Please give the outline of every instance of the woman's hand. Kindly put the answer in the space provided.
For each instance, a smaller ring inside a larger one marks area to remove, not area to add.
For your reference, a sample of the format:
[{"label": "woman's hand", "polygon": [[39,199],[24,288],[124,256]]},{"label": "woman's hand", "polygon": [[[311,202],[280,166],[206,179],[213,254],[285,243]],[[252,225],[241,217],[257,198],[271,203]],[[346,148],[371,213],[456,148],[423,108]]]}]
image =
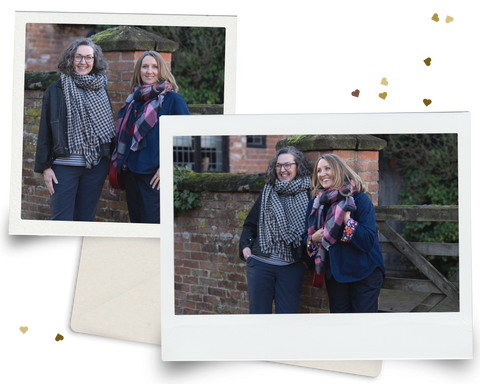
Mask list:
[{"label": "woman's hand", "polygon": [[109,188],[109,192],[111,195],[116,197],[116,193],[118,190],[119,189],[113,188],[110,184]]},{"label": "woman's hand", "polygon": [[251,256],[251,249],[249,247],[245,247],[242,252],[243,252],[243,254],[246,260],[247,259]]},{"label": "woman's hand", "polygon": [[150,184],[152,187],[152,189],[155,189],[156,186],[158,191],[160,188],[160,170],[159,168],[153,177],[150,182]]},{"label": "woman's hand", "polygon": [[43,171],[43,175],[45,183],[46,186],[51,196],[55,193],[53,186],[53,183],[58,184],[58,181],[52,168],[48,168]]},{"label": "woman's hand", "polygon": [[324,229],[318,229],[312,236],[312,242],[316,244],[319,243],[321,243],[323,239],[323,235]]},{"label": "woman's hand", "polygon": [[345,214],[343,222],[344,222],[344,224],[345,226],[350,218],[351,214],[351,212],[349,211],[347,211]]}]

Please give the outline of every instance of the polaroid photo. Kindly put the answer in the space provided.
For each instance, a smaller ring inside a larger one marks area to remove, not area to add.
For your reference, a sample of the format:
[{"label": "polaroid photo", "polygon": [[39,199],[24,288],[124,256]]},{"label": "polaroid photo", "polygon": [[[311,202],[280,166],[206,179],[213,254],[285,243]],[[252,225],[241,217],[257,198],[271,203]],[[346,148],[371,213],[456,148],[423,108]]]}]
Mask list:
[{"label": "polaroid photo", "polygon": [[[175,75],[175,61],[183,52],[196,56],[198,67],[202,61],[209,60],[205,55],[219,55],[216,82],[206,91],[202,100],[189,97],[185,79],[177,74],[176,79],[180,86],[178,92],[185,99],[191,115],[214,113],[235,114],[236,42],[236,16],[163,15],[147,14],[60,13],[52,12],[16,12],[15,27],[15,37],[12,153],[10,195],[9,234],[105,236],[126,237],[160,237],[161,225],[142,224],[130,222],[124,190],[117,193],[116,198],[110,195],[106,180],[103,186],[94,221],[63,221],[51,220],[50,195],[41,173],[34,172],[43,96],[48,85],[61,78],[57,68],[59,55],[76,39],[84,37],[93,37],[102,48],[106,64],[107,88],[116,124],[116,116],[129,93],[129,86],[135,62],[144,50],[158,50]],[[195,36],[210,35],[211,51],[207,52],[195,42]],[[112,34],[131,34],[121,44],[112,43]],[[179,44],[181,34],[189,34],[191,46],[186,47]]]},{"label": "polaroid photo", "polygon": [[[471,197],[471,132],[469,112],[445,112],[441,113],[398,113],[200,116],[166,116],[161,118],[162,201],[176,201],[162,209],[161,275],[162,357],[164,361],[272,360],[276,361],[414,359],[472,359],[472,258],[470,201]],[[356,164],[352,165],[371,186],[367,193],[374,204],[378,202],[378,153],[385,145],[378,145],[384,135],[414,136],[422,134],[428,137],[447,136],[458,149],[458,154],[451,164],[445,159],[441,159],[447,171],[458,172],[452,194],[458,193],[458,207],[441,205],[440,212],[426,212],[424,207],[405,207],[392,210],[376,208],[377,228],[390,242],[382,253],[411,253],[410,258],[425,276],[415,283],[411,278],[386,276],[382,288],[397,290],[419,290],[423,295],[409,308],[399,308],[394,296],[390,303],[380,295],[380,313],[329,313],[326,291],[302,291],[301,310],[299,314],[258,315],[249,313],[247,284],[244,261],[239,258],[239,242],[243,223],[261,188],[259,172],[264,172],[275,149],[290,143],[303,151],[308,160],[315,162],[321,153],[336,153]],[[402,220],[414,222],[430,220],[458,223],[456,234],[457,244],[435,245],[440,251],[414,241],[406,242],[391,232],[385,222]],[[179,149],[181,140],[200,141],[201,158],[197,160],[206,174],[195,174],[187,181],[178,179],[177,157],[171,155],[172,147]],[[230,174],[215,173],[215,167],[222,155],[211,151],[213,141],[226,138],[229,144]],[[458,273],[444,276],[421,255],[448,255],[457,262]],[[263,141],[271,150],[270,155],[258,155]],[[262,163],[263,171],[256,168]]]}]

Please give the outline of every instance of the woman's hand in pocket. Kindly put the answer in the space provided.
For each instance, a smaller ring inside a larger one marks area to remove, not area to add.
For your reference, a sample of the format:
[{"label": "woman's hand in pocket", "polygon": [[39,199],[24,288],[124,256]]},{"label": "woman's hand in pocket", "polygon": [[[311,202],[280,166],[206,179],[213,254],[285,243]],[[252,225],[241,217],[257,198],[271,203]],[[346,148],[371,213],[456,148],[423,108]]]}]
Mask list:
[{"label": "woman's hand in pocket", "polygon": [[244,258],[247,259],[251,256],[251,249],[249,247],[245,247],[247,248],[244,248],[242,252],[243,252]]}]

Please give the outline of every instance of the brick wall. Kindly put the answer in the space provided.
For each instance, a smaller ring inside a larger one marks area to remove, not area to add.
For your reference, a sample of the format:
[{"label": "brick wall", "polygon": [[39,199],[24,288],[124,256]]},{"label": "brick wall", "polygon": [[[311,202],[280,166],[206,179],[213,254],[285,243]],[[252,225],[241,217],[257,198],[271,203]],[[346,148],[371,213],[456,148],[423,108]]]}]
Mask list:
[{"label": "brick wall", "polygon": [[268,135],[267,137],[266,148],[247,148],[247,140],[246,136],[230,136],[230,151],[229,155],[230,167],[230,173],[250,174],[263,173],[266,171],[269,162],[276,150],[275,146],[277,142],[290,136],[284,135]]},{"label": "brick wall", "polygon": [[[175,219],[175,314],[248,314],[248,299],[245,262],[240,259],[238,245],[244,220],[258,196],[258,193],[228,193],[204,192],[201,197],[202,208],[180,213]],[[302,290],[301,313],[311,313],[328,312],[328,298],[325,289],[311,288],[313,272],[308,271],[305,275]]]},{"label": "brick wall", "polygon": [[27,71],[57,71],[58,58],[61,53],[70,43],[79,38],[87,36],[88,32],[92,29],[93,25],[63,25],[53,24],[27,23],[26,28],[26,49],[25,51],[26,59],[25,63]]}]

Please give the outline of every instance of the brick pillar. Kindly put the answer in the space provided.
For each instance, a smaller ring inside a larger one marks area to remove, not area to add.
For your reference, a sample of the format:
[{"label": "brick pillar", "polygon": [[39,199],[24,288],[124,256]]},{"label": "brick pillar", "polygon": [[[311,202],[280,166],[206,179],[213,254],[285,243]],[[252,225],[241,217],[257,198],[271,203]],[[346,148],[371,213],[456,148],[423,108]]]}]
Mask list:
[{"label": "brick pillar", "polygon": [[369,135],[316,135],[303,138],[297,141],[295,136],[288,139],[282,140],[277,144],[277,149],[286,145],[293,145],[304,152],[307,158],[314,164],[323,154],[335,154],[344,159],[347,163],[360,177],[367,187],[367,193],[375,206],[378,205],[379,155],[379,151],[386,146],[385,140]]}]

